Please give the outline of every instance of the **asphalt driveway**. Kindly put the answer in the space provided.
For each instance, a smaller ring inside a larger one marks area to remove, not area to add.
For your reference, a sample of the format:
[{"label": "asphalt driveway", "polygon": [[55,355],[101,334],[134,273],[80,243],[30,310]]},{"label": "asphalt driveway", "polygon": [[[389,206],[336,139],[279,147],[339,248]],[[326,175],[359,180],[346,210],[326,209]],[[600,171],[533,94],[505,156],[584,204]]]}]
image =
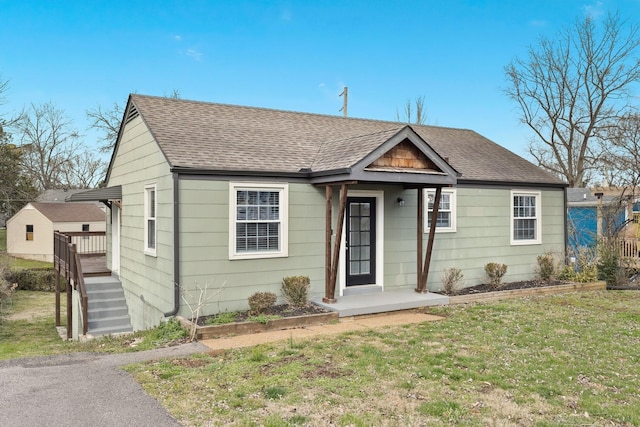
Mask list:
[{"label": "asphalt driveway", "polygon": [[177,422],[126,373],[119,368],[132,363],[168,357],[178,357],[200,352],[206,352],[209,348],[199,343],[191,343],[178,346],[136,353],[106,355],[90,353],[75,353],[64,355],[18,359],[0,361],[0,426],[123,426],[127,425],[144,426],[179,426]]}]

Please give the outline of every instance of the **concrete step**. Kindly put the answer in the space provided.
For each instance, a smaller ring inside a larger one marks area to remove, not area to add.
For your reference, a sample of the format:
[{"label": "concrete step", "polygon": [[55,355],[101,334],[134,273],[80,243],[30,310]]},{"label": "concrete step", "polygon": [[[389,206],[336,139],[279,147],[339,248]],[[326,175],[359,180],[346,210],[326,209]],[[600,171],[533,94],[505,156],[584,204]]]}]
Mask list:
[{"label": "concrete step", "polygon": [[122,315],[120,316],[115,316],[97,319],[93,319],[89,318],[88,325],[88,329],[89,333],[93,334],[93,331],[97,329],[120,328],[130,326],[130,321],[128,315]]},{"label": "concrete step", "polygon": [[88,313],[89,319],[96,321],[102,319],[110,318],[115,317],[126,317],[128,320],[128,310],[126,305],[124,306],[116,306],[112,307],[104,308],[93,309],[89,308]]},{"label": "concrete step", "polygon": [[123,307],[127,308],[126,299],[122,296],[123,297],[111,298],[89,298],[88,305],[88,311],[104,308],[119,307]]},{"label": "concrete step", "polygon": [[99,301],[120,299],[120,298],[124,299],[124,292],[122,288],[117,289],[104,289],[89,291],[87,291],[87,295],[89,299],[89,301],[94,300]]},{"label": "concrete step", "polygon": [[104,328],[96,328],[88,330],[88,334],[95,336],[99,336],[115,334],[124,333],[129,333],[133,331],[132,325],[127,325],[129,326],[125,326],[117,328],[112,327]]},{"label": "concrete step", "polygon": [[119,280],[111,276],[102,276],[98,277],[90,277],[84,278],[88,296],[88,333],[95,336],[129,332],[133,330],[128,313],[128,309],[122,286]]}]

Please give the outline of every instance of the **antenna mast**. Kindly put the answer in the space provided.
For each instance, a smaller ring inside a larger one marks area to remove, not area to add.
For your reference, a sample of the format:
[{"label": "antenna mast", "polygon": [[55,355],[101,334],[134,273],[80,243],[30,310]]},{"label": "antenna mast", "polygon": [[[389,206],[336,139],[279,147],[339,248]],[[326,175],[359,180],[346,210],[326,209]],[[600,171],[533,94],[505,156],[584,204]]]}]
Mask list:
[{"label": "antenna mast", "polygon": [[342,111],[343,113],[343,117],[347,117],[348,94],[348,87],[345,86],[342,93],[338,96],[343,96],[343,107],[338,111]]}]

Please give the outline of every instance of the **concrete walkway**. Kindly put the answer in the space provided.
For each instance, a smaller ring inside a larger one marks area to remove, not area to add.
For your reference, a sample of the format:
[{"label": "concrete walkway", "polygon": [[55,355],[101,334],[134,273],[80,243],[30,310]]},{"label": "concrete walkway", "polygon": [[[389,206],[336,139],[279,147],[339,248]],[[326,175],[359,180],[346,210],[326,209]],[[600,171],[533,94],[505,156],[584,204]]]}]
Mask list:
[{"label": "concrete walkway", "polygon": [[213,350],[222,350],[245,347],[291,339],[305,339],[315,336],[337,334],[352,331],[362,330],[408,324],[413,324],[444,319],[442,317],[414,311],[402,311],[391,313],[343,318],[337,323],[320,325],[294,329],[266,332],[223,338],[203,340],[199,342]]}]

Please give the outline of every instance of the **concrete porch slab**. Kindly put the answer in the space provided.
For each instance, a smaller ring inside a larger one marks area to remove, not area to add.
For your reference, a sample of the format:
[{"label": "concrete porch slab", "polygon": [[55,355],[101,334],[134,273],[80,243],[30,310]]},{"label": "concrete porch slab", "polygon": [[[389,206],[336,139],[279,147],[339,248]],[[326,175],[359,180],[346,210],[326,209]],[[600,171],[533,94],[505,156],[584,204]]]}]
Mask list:
[{"label": "concrete porch slab", "polygon": [[321,297],[312,299],[312,302],[328,310],[339,312],[339,317],[345,317],[412,309],[429,306],[449,305],[449,297],[431,292],[424,294],[417,293],[412,289],[403,289],[405,290],[389,291],[366,294],[349,295],[336,297],[337,302],[332,304],[324,303]]}]

